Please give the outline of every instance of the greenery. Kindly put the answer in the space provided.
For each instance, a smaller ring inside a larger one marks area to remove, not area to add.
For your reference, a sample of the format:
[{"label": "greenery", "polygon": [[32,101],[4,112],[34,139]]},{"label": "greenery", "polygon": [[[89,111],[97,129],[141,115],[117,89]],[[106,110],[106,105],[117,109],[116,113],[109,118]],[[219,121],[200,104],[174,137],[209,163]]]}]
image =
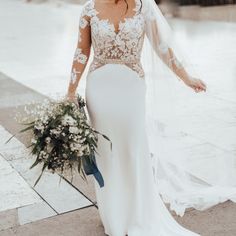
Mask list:
[{"label": "greenery", "polygon": [[32,137],[30,146],[32,154],[37,157],[31,168],[32,168],[42,163],[42,171],[35,183],[36,186],[46,168],[53,173],[56,172],[62,174],[66,170],[72,170],[76,168],[82,178],[86,181],[86,175],[84,169],[83,160],[87,159],[93,163],[97,147],[98,137],[100,135],[111,143],[108,137],[92,128],[88,121],[85,110],[85,101],[78,95],[78,100],[79,108],[75,103],[68,101],[61,101],[57,102],[49,101],[48,100],[32,109],[29,110],[25,109],[28,116],[24,119],[28,122],[23,124],[27,126],[21,132],[32,131]]}]

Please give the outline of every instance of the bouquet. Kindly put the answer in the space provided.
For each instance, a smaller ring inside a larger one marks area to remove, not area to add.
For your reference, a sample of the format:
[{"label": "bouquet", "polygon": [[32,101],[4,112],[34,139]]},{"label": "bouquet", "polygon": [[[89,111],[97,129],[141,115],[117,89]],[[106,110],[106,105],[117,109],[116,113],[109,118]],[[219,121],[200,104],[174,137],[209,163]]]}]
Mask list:
[{"label": "bouquet", "polygon": [[24,125],[28,126],[19,132],[23,132],[31,130],[32,136],[30,148],[32,149],[31,153],[36,156],[36,160],[30,168],[32,168],[39,164],[42,164],[42,170],[40,175],[34,184],[37,184],[46,168],[53,173],[56,172],[61,174],[65,171],[70,170],[77,170],[82,178],[86,181],[86,175],[94,174],[95,179],[99,182],[100,187],[104,187],[104,180],[96,164],[95,154],[97,148],[98,136],[100,135],[111,143],[108,137],[92,128],[88,121],[85,110],[85,101],[78,95],[78,100],[79,108],[75,103],[68,101],[59,101],[55,102],[46,100],[45,102],[35,107],[35,109],[25,110],[28,115],[25,119],[28,121]]}]

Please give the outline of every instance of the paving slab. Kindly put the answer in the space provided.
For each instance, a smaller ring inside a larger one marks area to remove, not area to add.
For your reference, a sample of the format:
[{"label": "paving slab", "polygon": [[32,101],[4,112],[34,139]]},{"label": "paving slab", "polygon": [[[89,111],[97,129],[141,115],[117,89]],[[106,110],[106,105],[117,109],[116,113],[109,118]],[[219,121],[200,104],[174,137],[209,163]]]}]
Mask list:
[{"label": "paving slab", "polygon": [[[32,169],[29,168],[35,162],[35,157],[29,154],[29,152],[23,144],[19,145],[21,143],[14,138],[12,140],[13,144],[17,143],[17,146],[9,147],[7,148],[3,146],[3,152],[0,148],[0,165],[0,175],[3,176],[0,180],[1,188],[1,197],[0,210],[4,210],[12,208],[17,208],[25,205],[25,200],[29,205],[18,209],[18,219],[21,225],[27,223],[43,218],[46,218],[54,215],[89,206],[94,204],[88,198],[77,189],[75,188],[64,179],[61,179],[57,174],[53,174],[48,172],[44,173],[38,184],[34,186],[35,182],[40,174],[42,166],[39,165]],[[12,172],[17,174],[14,180],[11,180],[8,173],[4,172],[5,169],[3,163],[8,166],[11,171],[11,179],[12,177]],[[29,196],[26,197],[24,191],[25,189],[19,183],[20,180],[26,183],[27,181],[28,193]],[[1,127],[1,135],[4,139],[9,137],[10,135],[6,130]],[[37,202],[27,202],[27,200],[31,194],[41,201]],[[11,184],[3,184],[8,181],[11,181]]]},{"label": "paving slab", "polygon": [[18,207],[27,205],[39,202],[41,201],[40,197],[36,194],[20,175],[18,174],[16,170],[12,168],[8,162],[1,156],[0,157],[0,187],[1,185],[0,192],[0,211],[4,211],[9,209],[13,209]]},{"label": "paving slab", "polygon": [[[87,182],[83,182],[85,181],[77,174],[73,177],[72,184],[77,188],[84,194],[93,202],[96,203],[96,198],[94,184],[95,181],[93,176],[87,176]],[[67,179],[70,181],[70,178]]]},{"label": "paving slab", "polygon": [[[20,226],[16,226],[9,229],[0,231],[0,236],[10,235],[25,236],[30,236],[34,235],[41,236],[54,236],[58,235],[63,236],[105,236],[103,227],[97,209],[94,207],[90,207],[64,214],[59,215]],[[184,217],[179,217],[173,214],[176,220],[185,227],[199,233],[203,236],[235,236],[236,228],[236,224],[231,219],[235,217],[236,205],[228,201],[205,211],[199,211],[193,210],[186,213]]]},{"label": "paving slab", "polygon": [[[29,155],[26,150],[24,145],[21,144],[29,145],[30,138],[27,133],[23,134],[17,135],[17,139],[13,139],[6,145],[4,142],[0,143],[2,150],[1,154],[3,155],[5,159],[9,161],[14,168],[24,177],[32,187],[40,173],[41,167],[40,165],[30,170],[29,171],[29,167],[33,164],[35,158]],[[5,128],[0,135],[0,140],[7,140],[11,135],[10,133],[16,134],[22,127],[15,119],[16,114],[20,113],[24,114],[24,108],[28,101],[25,101],[25,103],[15,107],[8,107],[0,108],[0,122]],[[74,209],[75,209],[89,205],[96,201],[94,185],[94,181],[92,176],[88,176],[88,183],[84,182],[79,175],[75,175],[71,184],[76,187],[71,191],[77,192],[81,197],[81,199],[84,199],[80,193],[80,192],[90,199],[91,201],[84,200],[84,203],[82,204],[77,201],[77,203]],[[27,87],[23,85],[21,85],[23,91],[32,93],[32,91],[43,101],[46,97]],[[13,89],[14,87],[14,83],[16,83],[17,90],[20,90],[18,82],[15,81],[5,75],[6,80],[10,82]],[[51,174],[47,174],[47,178],[53,179],[59,182],[58,177],[51,176]],[[5,77],[2,73],[0,77]],[[72,210],[72,208],[70,206],[68,210]],[[72,180],[68,177],[69,182]],[[17,141],[18,138],[21,142]],[[42,180],[45,178],[43,175]],[[53,192],[52,188],[50,192]],[[66,208],[62,211],[66,211]],[[57,194],[59,194],[57,191],[56,189]],[[70,203],[73,204],[73,201]],[[64,180],[61,182],[65,182]],[[59,212],[61,212],[60,208]]]},{"label": "paving slab", "polygon": [[187,215],[182,218],[180,217],[176,217],[176,220],[180,223],[184,225],[194,231],[199,232],[200,232],[202,236],[235,236],[236,234],[236,204],[233,203],[229,201],[227,201],[204,211],[198,211],[194,210],[187,213]]},{"label": "paving slab", "polygon": [[18,222],[17,209],[10,209],[12,210],[2,211],[0,213],[0,232],[7,229],[18,225]]},{"label": "paving slab", "polygon": [[15,227],[12,229],[4,231],[0,231],[0,236],[4,236],[9,234],[11,236],[13,232],[18,236],[77,236],[105,236],[103,227],[99,218],[97,209],[94,207],[89,207],[84,209],[52,217],[29,224],[26,224],[22,226]]},{"label": "paving slab", "polygon": [[0,236],[16,236],[16,232],[15,234],[14,230],[10,229],[6,231],[0,231]]},{"label": "paving slab", "polygon": [[42,219],[57,215],[57,213],[44,201],[39,203],[38,203],[22,207],[18,208],[18,220],[20,225],[25,225],[23,224],[29,223]]},{"label": "paving slab", "polygon": [[10,150],[10,153],[12,149],[15,149],[24,147],[24,146],[20,141],[15,138],[10,141],[11,142],[6,143],[9,139],[10,138],[12,137],[12,133],[11,135],[6,129],[2,127],[0,122],[0,147],[1,153],[4,151]]},{"label": "paving slab", "polygon": [[[13,107],[19,106],[20,105],[29,103],[35,101],[33,102],[41,101],[43,96],[34,92],[33,90],[26,87],[21,87],[23,86],[19,83],[13,80],[10,80],[7,78],[4,79],[1,79],[1,84],[0,103],[0,108]],[[4,76],[0,74],[0,77],[4,78]]]},{"label": "paving slab", "polygon": [[64,180],[62,178],[61,181],[59,176],[55,174],[45,173],[42,177],[42,178],[38,183],[35,188],[36,191],[44,198],[46,202],[52,206],[55,211],[59,213],[62,213],[81,208],[92,205],[92,203],[79,192],[70,185]]}]

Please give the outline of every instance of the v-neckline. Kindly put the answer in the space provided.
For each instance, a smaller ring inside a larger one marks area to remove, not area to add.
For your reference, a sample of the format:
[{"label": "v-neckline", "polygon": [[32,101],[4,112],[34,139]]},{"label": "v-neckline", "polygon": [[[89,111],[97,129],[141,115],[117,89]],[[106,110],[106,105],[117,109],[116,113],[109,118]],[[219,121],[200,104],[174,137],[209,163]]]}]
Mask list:
[{"label": "v-neckline", "polygon": [[128,20],[130,20],[134,19],[137,15],[138,11],[137,10],[138,5],[137,1],[139,0],[134,0],[135,4],[135,6],[132,10],[134,11],[134,14],[133,15],[129,17],[125,17],[122,19],[118,21],[117,26],[117,28],[115,24],[116,23],[111,22],[110,19],[106,18],[101,18],[98,16],[99,12],[95,7],[95,1],[97,0],[92,0],[93,4],[93,6],[92,6],[95,12],[95,15],[98,21],[104,21],[108,23],[106,24],[109,24],[113,29],[113,31],[116,37],[121,33],[123,28],[121,30],[120,26],[121,24],[125,24]]}]

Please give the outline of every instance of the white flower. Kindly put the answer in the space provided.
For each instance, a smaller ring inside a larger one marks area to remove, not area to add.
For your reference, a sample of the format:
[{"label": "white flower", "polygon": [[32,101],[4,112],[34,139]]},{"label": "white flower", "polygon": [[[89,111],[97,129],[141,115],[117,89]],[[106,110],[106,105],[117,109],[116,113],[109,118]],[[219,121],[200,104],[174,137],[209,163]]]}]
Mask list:
[{"label": "white flower", "polygon": [[79,156],[83,156],[84,155],[83,151],[79,150],[78,154]]},{"label": "white flower", "polygon": [[87,139],[85,138],[81,139],[80,142],[81,144],[85,142],[84,141]]},{"label": "white flower", "polygon": [[35,125],[34,128],[41,131],[41,132],[45,130],[44,129],[45,127],[41,124],[39,123]]},{"label": "white flower", "polygon": [[90,154],[90,149],[88,144],[87,144],[85,145],[84,145],[82,149],[83,149],[83,150],[86,154]]},{"label": "white flower", "polygon": [[51,139],[50,137],[47,137],[45,140],[46,143],[50,143]]},{"label": "white flower", "polygon": [[40,118],[39,119],[42,124],[47,124],[49,117],[48,116],[41,113],[40,114]]},{"label": "white flower", "polygon": [[33,138],[32,137],[31,142],[32,144],[36,144],[37,142],[37,140]]},{"label": "white flower", "polygon": [[86,130],[85,133],[85,135],[88,135],[90,133],[89,130]]},{"label": "white flower", "polygon": [[66,114],[62,119],[62,125],[66,125],[75,126],[77,123],[75,119],[70,116]]},{"label": "white flower", "polygon": [[40,157],[43,159],[47,159],[49,155],[49,154],[44,151],[41,151],[40,153]]},{"label": "white flower", "polygon": [[69,132],[73,134],[79,134],[80,130],[76,127],[72,126],[70,127],[69,128]]},{"label": "white flower", "polygon": [[61,132],[61,131],[56,129],[52,129],[51,131],[50,129],[50,133],[55,135],[59,135]]},{"label": "white flower", "polygon": [[80,151],[78,150],[82,147],[81,146],[79,143],[71,143],[70,146],[71,151]]}]

